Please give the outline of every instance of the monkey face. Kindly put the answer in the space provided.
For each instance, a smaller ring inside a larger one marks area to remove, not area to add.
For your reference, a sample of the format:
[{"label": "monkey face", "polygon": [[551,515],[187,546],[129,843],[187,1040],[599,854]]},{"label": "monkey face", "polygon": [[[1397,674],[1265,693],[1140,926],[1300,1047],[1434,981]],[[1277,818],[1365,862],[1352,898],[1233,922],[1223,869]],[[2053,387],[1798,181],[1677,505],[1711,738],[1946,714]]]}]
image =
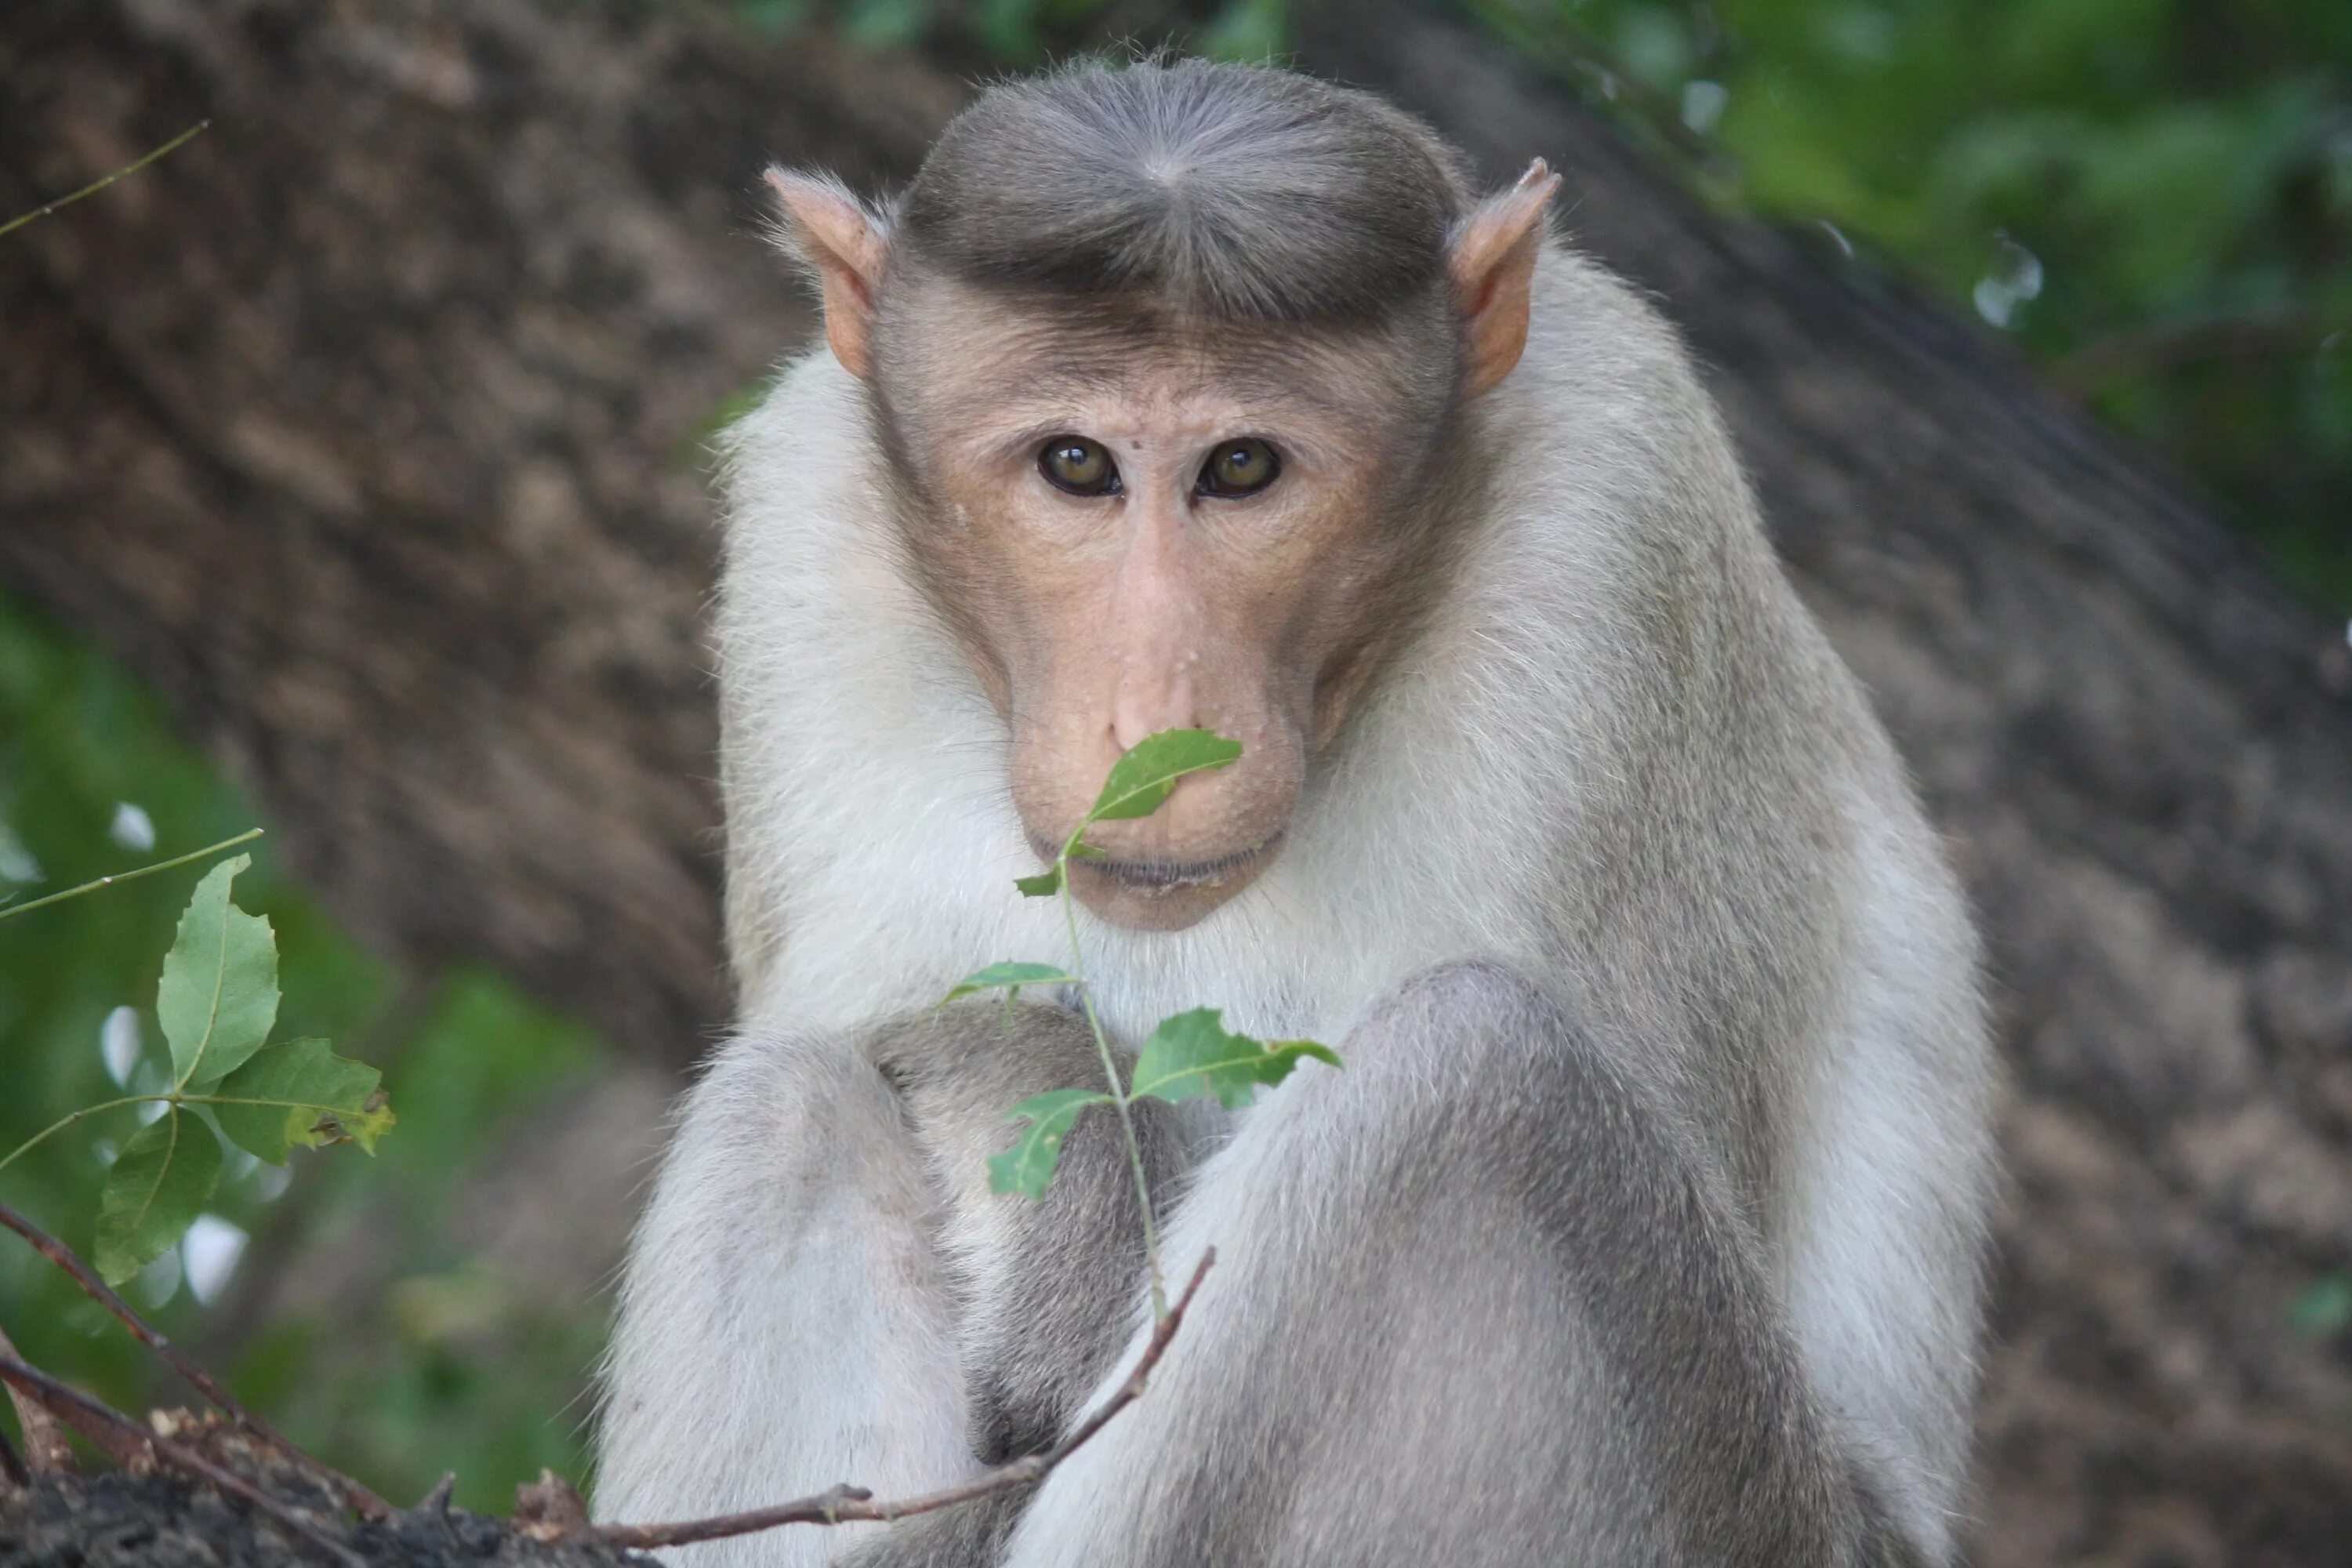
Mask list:
[{"label": "monkey face", "polygon": [[[1094,830],[1105,858],[1074,864],[1075,890],[1102,918],[1147,930],[1190,926],[1250,884],[1279,853],[1317,753],[1338,734],[1357,695],[1434,598],[1480,466],[1467,449],[1468,403],[1507,375],[1524,346],[1544,211],[1559,182],[1538,161],[1514,188],[1449,222],[1459,193],[1412,132],[1382,121],[1371,166],[1393,179],[1377,200],[1330,202],[1334,181],[1254,184],[1202,156],[1124,166],[1073,225],[1065,188],[1042,204],[1008,199],[1038,189],[1034,167],[1094,165],[1095,146],[1023,163],[1024,184],[927,164],[902,205],[905,243],[837,182],[772,169],[786,246],[819,277],[831,352],[869,387],[885,489],[894,497],[907,565],[960,641],[1011,731],[1013,800],[1041,856],[1063,843],[1122,751],[1160,729],[1212,728],[1244,746],[1234,766],[1185,778],[1153,816]],[[943,141],[985,152],[995,136],[1033,151],[1034,126]],[[1308,114],[1285,123],[1329,129],[1331,116]]]},{"label": "monkey face", "polygon": [[1186,927],[1247,886],[1277,857],[1315,756],[1339,731],[1363,680],[1426,595],[1439,528],[1429,483],[1456,375],[1452,338],[1390,327],[1338,332],[1258,322],[1190,321],[1104,306],[1018,305],[957,282],[895,285],[877,338],[875,388],[908,558],[1012,731],[1012,795],[1032,844],[1049,858],[1085,812],[1118,754],[1155,731],[1201,726],[1240,741],[1244,756],[1225,771],[1187,777],[1151,817],[1099,825],[1088,835],[1108,858],[1073,862],[1073,890],[1103,919],[1143,930]]}]

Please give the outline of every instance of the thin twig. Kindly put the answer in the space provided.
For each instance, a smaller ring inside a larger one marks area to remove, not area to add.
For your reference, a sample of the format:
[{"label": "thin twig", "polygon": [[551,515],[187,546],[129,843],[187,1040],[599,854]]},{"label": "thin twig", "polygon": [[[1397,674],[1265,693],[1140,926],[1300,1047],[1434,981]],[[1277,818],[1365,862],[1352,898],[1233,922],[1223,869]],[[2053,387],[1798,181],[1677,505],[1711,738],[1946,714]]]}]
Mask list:
[{"label": "thin twig", "polygon": [[[74,1467],[72,1450],[57,1418],[38,1400],[12,1387],[8,1392],[17,1415],[25,1451],[21,1463],[31,1471],[49,1473],[70,1471]],[[0,1356],[21,1361],[21,1354],[4,1330],[0,1330]]]},{"label": "thin twig", "polygon": [[211,121],[207,119],[199,121],[170,141],[148,153],[132,163],[72,193],[0,225],[0,236],[4,236],[40,217],[52,215],[61,208],[100,192],[117,181],[147,166],[175,151],[209,127]]},{"label": "thin twig", "polygon": [[1116,1391],[1048,1454],[1023,1456],[957,1485],[907,1499],[876,1501],[868,1489],[846,1485],[780,1505],[702,1520],[650,1525],[605,1525],[595,1531],[605,1542],[630,1550],[651,1550],[749,1534],[794,1523],[884,1522],[930,1512],[1001,1491],[1037,1484],[1144,1393],[1150,1375],[1164,1353],[1215,1258],[1213,1247],[1204,1253],[1177,1301],[1157,1323],[1133,1370]]},{"label": "thin twig", "polygon": [[[152,1464],[153,1451],[143,1431],[119,1426],[78,1405],[69,1403],[60,1409],[44,1404],[44,1410],[77,1432],[100,1454],[121,1469],[129,1470]],[[18,1397],[36,1398],[34,1394],[0,1377],[0,1384],[8,1387],[12,1400]],[[13,1361],[25,1365],[17,1356],[0,1356],[0,1363]]]},{"label": "thin twig", "polygon": [[102,877],[89,882],[37,899],[0,909],[0,920],[10,919],[40,908],[192,862],[257,838],[265,833],[263,828],[256,827],[230,838],[182,856],[127,871]]},{"label": "thin twig", "polygon": [[1047,1458],[1047,1469],[1056,1466],[1091,1437],[1118,1413],[1144,1394],[1148,1379],[1171,1341],[1180,1321],[1216,1257],[1213,1247],[1206,1248],[1173,1309],[1155,1324],[1154,1331],[1136,1365],[1117,1392],[1067,1436]]},{"label": "thin twig", "polygon": [[383,1520],[394,1510],[368,1487],[314,1458],[236,1400],[219,1381],[180,1352],[162,1332],[146,1322],[63,1243],[5,1204],[0,1205],[0,1224],[16,1232],[168,1363],[198,1392],[251,1434],[341,1493],[362,1517]]},{"label": "thin twig", "polygon": [[133,1441],[225,1491],[241,1498],[294,1532],[330,1553],[349,1568],[369,1568],[362,1556],[275,1497],[176,1440],[144,1426],[101,1402],[13,1357],[0,1356],[0,1380],[34,1393],[52,1411],[66,1416],[70,1413],[109,1429],[126,1443]]}]

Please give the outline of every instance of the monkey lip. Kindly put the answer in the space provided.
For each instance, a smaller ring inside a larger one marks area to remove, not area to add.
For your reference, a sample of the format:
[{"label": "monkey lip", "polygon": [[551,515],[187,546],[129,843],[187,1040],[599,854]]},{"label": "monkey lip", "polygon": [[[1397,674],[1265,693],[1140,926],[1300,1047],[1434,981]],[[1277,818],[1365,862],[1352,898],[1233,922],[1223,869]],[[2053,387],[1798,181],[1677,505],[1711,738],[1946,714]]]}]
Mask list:
[{"label": "monkey lip", "polygon": [[1267,855],[1279,840],[1279,834],[1256,847],[1213,859],[1191,862],[1145,860],[1088,859],[1076,863],[1134,889],[1143,891],[1181,889],[1215,884]]},{"label": "monkey lip", "polygon": [[1081,872],[1103,879],[1127,890],[1146,895],[1213,886],[1253,868],[1273,854],[1285,836],[1279,831],[1257,846],[1221,857],[1196,861],[1099,858],[1074,858],[1071,863],[1074,873]]}]

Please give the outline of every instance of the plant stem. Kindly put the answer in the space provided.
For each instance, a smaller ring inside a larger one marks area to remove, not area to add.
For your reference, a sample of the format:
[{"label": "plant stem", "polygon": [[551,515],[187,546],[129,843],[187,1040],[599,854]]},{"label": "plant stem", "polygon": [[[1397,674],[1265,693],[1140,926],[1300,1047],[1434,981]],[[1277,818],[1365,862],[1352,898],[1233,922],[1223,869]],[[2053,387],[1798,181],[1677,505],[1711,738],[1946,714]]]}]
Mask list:
[{"label": "plant stem", "polygon": [[210,126],[208,119],[198,122],[168,142],[139,158],[132,163],[72,193],[0,225],[0,236],[4,236],[39,217],[51,215],[61,208],[104,190],[117,181],[147,166],[175,151]]},{"label": "plant stem", "polygon": [[4,1171],[19,1158],[31,1151],[57,1133],[88,1117],[115,1109],[135,1104],[167,1100],[174,1097],[164,1094],[150,1094],[119,1098],[71,1112],[33,1136],[0,1160],[0,1171]]},{"label": "plant stem", "polygon": [[1084,823],[1073,834],[1057,858],[1059,891],[1072,955],[1071,974],[1078,980],[1081,999],[1125,1139],[1139,1205],[1154,1321],[1165,1321],[1169,1312],[1151,1200],[1139,1139],[1135,1131],[1128,1090],[1122,1083],[1096,1007],[1091,985],[1086,983],[1070,883],[1069,853],[1084,830]]},{"label": "plant stem", "polygon": [[123,1097],[84,1108],[59,1119],[0,1159],[0,1172],[57,1133],[88,1117],[116,1109],[142,1103],[164,1103],[175,1108],[193,1105],[234,1106],[288,1110],[314,1110],[330,1114],[348,1114],[332,1106],[309,1100],[292,1100],[174,1091]]},{"label": "plant stem", "polygon": [[204,858],[262,837],[264,829],[256,827],[220,842],[171,859],[106,877],[25,903],[0,909],[0,921],[40,908]]}]

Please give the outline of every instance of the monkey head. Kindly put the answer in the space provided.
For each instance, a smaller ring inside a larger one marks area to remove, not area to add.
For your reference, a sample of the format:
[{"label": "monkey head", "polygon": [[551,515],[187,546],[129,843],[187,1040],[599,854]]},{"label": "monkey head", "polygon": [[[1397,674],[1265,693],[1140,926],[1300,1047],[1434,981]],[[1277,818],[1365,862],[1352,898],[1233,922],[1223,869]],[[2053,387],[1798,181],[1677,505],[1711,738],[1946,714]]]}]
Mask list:
[{"label": "monkey head", "polygon": [[1107,858],[1072,862],[1073,890],[1098,916],[1132,928],[1181,929],[1248,886],[1278,853],[1311,768],[1387,654],[1409,633],[1449,556],[1450,500],[1476,481],[1471,401],[1507,375],[1523,348],[1546,206],[1559,182],[1538,163],[1504,195],[1474,205],[1441,144],[1416,122],[1373,100],[1292,76],[1270,95],[1260,72],[1189,61],[992,87],[950,124],[900,202],[877,213],[832,181],[772,170],[788,245],[819,278],[830,350],[866,386],[903,561],[956,637],[1010,731],[1013,798],[1032,844],[1049,858],[1084,814],[1119,752],[1160,729],[1211,728],[1243,743],[1239,763],[1184,779],[1155,815],[1089,830]]}]

